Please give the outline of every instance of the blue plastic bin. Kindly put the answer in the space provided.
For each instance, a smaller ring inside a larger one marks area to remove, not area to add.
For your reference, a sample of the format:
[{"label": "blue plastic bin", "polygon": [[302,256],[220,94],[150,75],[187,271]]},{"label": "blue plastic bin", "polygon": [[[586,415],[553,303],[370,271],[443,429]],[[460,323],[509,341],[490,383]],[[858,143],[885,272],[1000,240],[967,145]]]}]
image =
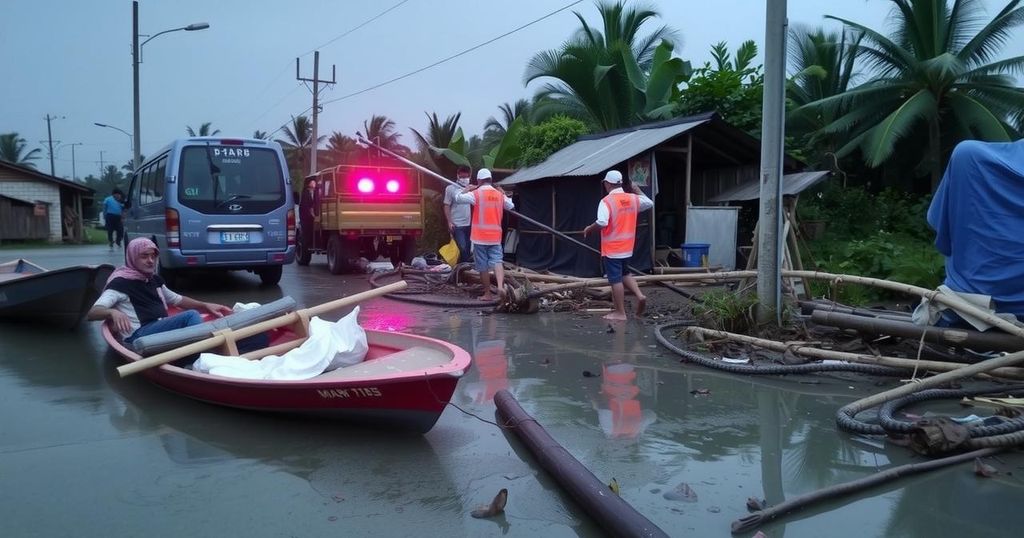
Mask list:
[{"label": "blue plastic bin", "polygon": [[710,244],[704,243],[685,243],[681,245],[683,264],[684,267],[709,267],[708,257],[709,257]]}]

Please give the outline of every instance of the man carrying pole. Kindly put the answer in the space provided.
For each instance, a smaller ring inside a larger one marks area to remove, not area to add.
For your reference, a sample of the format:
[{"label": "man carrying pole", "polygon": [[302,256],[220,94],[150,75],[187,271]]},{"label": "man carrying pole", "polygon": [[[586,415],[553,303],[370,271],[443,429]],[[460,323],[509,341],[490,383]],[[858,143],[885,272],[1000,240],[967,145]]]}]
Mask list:
[{"label": "man carrying pole", "polygon": [[596,221],[586,227],[583,231],[584,238],[597,227],[601,229],[601,253],[608,280],[611,285],[614,310],[603,319],[622,321],[627,319],[624,303],[625,286],[637,297],[636,316],[642,316],[646,305],[646,297],[641,291],[633,276],[626,271],[630,259],[634,251],[637,218],[640,213],[653,208],[653,201],[634,185],[630,185],[631,193],[626,193],[622,187],[623,179],[621,172],[614,170],[609,170],[602,181],[607,194],[598,205]]},{"label": "man carrying pole", "polygon": [[505,299],[502,241],[503,237],[502,222],[504,210],[514,209],[514,204],[504,191],[493,187],[491,171],[485,168],[480,170],[477,175],[478,185],[467,186],[456,198],[456,203],[467,203],[473,206],[470,238],[472,243],[476,268],[480,274],[484,291],[479,300],[486,301],[493,300],[490,285],[490,272],[493,267],[500,300]]}]

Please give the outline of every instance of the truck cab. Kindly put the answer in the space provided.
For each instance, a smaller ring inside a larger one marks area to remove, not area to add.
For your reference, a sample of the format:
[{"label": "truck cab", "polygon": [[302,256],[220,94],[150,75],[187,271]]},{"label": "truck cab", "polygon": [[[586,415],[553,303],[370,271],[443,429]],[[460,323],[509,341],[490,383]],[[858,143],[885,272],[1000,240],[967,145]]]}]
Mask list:
[{"label": "truck cab", "polygon": [[410,261],[415,251],[417,239],[422,235],[424,224],[424,208],[421,172],[411,167],[396,165],[361,165],[343,164],[321,170],[305,178],[317,181],[312,202],[314,217],[310,223],[300,219],[295,258],[300,265],[308,265],[314,252],[326,254],[328,267],[332,274],[339,274],[352,268],[360,256],[372,261],[383,258],[395,263]]}]

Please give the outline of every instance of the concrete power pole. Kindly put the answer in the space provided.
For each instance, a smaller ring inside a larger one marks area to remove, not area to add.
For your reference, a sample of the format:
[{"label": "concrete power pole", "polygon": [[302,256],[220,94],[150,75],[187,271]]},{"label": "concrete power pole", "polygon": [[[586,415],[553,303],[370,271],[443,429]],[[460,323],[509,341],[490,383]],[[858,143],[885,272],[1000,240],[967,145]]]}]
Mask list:
[{"label": "concrete power pole", "polygon": [[784,113],[787,22],[787,0],[767,0],[765,44],[765,57],[760,188],[760,219],[757,267],[758,321],[764,324],[774,319],[777,324],[781,324],[781,272],[782,209],[781,186],[784,145]]},{"label": "concrete power pole", "polygon": [[332,84],[336,84],[336,66],[332,65],[332,80],[319,80],[319,51],[314,51],[313,79],[309,79],[300,77],[299,70],[299,58],[296,58],[296,77],[298,81],[310,82],[313,84],[312,91],[313,100],[312,111],[312,129],[310,145],[310,163],[309,174],[315,174],[318,168],[317,163],[318,118],[319,108],[319,83]]}]

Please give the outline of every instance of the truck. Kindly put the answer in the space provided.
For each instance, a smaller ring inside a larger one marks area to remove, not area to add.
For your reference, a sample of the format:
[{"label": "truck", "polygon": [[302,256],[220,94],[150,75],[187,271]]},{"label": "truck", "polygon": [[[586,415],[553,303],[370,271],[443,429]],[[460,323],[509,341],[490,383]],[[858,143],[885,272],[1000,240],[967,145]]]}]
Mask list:
[{"label": "truck", "polygon": [[296,245],[296,260],[299,265],[308,265],[313,254],[326,254],[328,270],[334,275],[353,270],[360,257],[373,261],[383,258],[395,264],[410,261],[415,252],[416,244],[424,229],[424,205],[421,172],[414,168],[397,164],[376,164],[368,165],[356,164],[341,164],[324,169],[304,178],[316,180],[314,209],[315,217],[311,230],[301,230],[305,223],[301,222]]}]

